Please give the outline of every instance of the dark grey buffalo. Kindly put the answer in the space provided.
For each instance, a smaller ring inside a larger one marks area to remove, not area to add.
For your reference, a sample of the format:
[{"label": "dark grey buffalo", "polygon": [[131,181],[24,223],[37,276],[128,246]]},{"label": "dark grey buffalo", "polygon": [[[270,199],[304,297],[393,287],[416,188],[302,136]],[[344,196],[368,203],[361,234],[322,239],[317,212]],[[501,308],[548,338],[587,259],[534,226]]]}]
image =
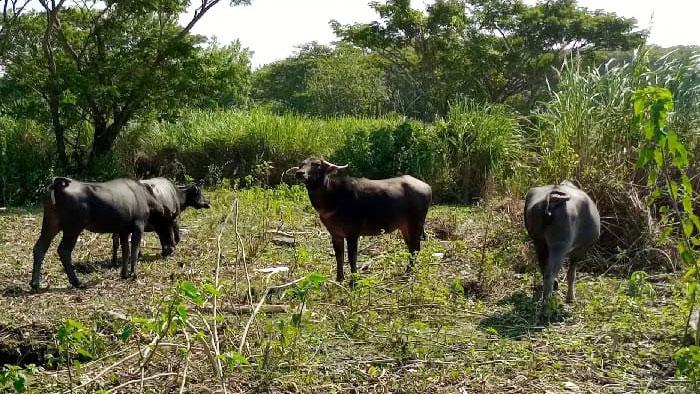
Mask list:
[{"label": "dark grey buffalo", "polygon": [[543,299],[547,300],[551,297],[552,291],[558,287],[557,277],[565,258],[569,256],[569,267],[567,275],[567,282],[568,286],[566,300],[571,303],[575,297],[575,284],[576,266],[584,257],[598,239],[600,234],[600,216],[596,205],[587,194],[570,181],[565,181],[560,184],[537,187],[530,189],[526,196],[525,209],[525,225],[530,236],[534,242],[537,256],[544,283]]},{"label": "dark grey buffalo", "polygon": [[331,177],[348,166],[339,166],[317,158],[307,158],[296,170],[296,176],[304,180],[311,203],[319,215],[322,222],[331,235],[337,263],[336,279],[340,282],[344,279],[343,266],[344,245],[347,240],[348,257],[352,274],[358,271],[356,263],[359,235],[375,235],[400,229],[411,255],[420,250],[426,215],[431,204],[432,192],[429,185],[415,178],[408,176],[379,180],[348,177]]},{"label": "dark grey buffalo", "polygon": [[[128,266],[131,262],[130,274],[134,276],[139,250],[139,246],[146,223],[150,221],[156,229],[161,232],[173,225],[168,219],[170,214],[160,201],[155,197],[151,186],[128,179],[118,179],[102,183],[94,183],[82,182],[68,178],[60,177],[54,179],[44,203],[44,211],[41,234],[33,249],[34,260],[31,285],[34,290],[39,288],[41,277],[41,267],[43,259],[54,237],[62,230],[63,235],[58,248],[58,253],[69,281],[75,288],[81,285],[74,271],[71,259],[71,255],[80,234],[84,229],[97,233],[118,233],[123,242],[123,260],[121,276],[126,279],[129,273]],[[129,235],[131,235],[131,250],[129,254]]]},{"label": "dark grey buffalo", "polygon": [[[165,257],[173,253],[176,245],[180,242],[180,233],[178,219],[180,213],[188,207],[192,207],[196,209],[210,208],[210,202],[202,193],[201,189],[195,185],[180,187],[176,186],[168,179],[159,177],[140,181],[151,188],[155,197],[163,206],[168,215],[167,220],[172,222],[172,226],[163,229],[157,233],[160,240],[162,252],[162,256]],[[112,254],[113,262],[116,266],[117,258],[117,253],[120,243],[120,237],[116,232],[113,236],[113,247]],[[148,232],[156,231],[151,223],[147,223],[144,231]]]}]

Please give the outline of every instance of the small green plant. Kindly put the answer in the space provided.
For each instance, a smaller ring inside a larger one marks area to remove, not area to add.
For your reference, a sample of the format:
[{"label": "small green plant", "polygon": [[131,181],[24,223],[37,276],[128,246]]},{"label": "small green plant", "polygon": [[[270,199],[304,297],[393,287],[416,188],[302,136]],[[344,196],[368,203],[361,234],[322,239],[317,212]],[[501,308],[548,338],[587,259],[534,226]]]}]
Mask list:
[{"label": "small green plant", "polygon": [[652,297],[655,295],[655,291],[653,285],[648,282],[648,274],[643,271],[634,271],[630,277],[627,282],[626,294],[631,297],[637,298],[646,297]]},{"label": "small green plant", "polygon": [[676,376],[684,376],[688,378],[693,389],[696,390],[700,387],[700,347],[696,346],[690,346],[679,349],[675,354],[673,358],[676,363]]},{"label": "small green plant", "polygon": [[79,359],[88,360],[94,359],[104,346],[103,342],[94,331],[86,327],[79,321],[71,319],[66,319],[64,323],[59,326],[56,332],[55,336],[59,353],[59,358],[68,367],[69,384],[72,388],[73,380],[73,369],[79,370],[81,366]]},{"label": "small green plant", "polygon": [[292,323],[297,329],[301,329],[302,316],[310,295],[313,291],[319,290],[325,281],[325,277],[318,273],[311,273],[305,277],[305,279],[300,282],[298,286],[290,291],[291,296],[297,300],[298,300],[299,304],[296,312],[292,314]]},{"label": "small green plant", "polygon": [[23,368],[16,365],[5,365],[0,371],[0,391],[6,392],[4,391],[10,388],[17,393],[22,393],[26,392],[28,383],[28,377],[37,373],[40,370],[33,364],[29,364]]},{"label": "small green plant", "polygon": [[[635,91],[633,95],[634,113],[643,134],[643,143],[637,164],[638,168],[645,168],[648,172],[647,184],[651,190],[649,205],[659,202],[663,196],[668,202],[660,205],[661,214],[681,223],[678,233],[680,240],[677,245],[677,250],[686,269],[683,278],[686,282],[687,318],[685,328],[687,334],[690,318],[697,307],[700,288],[700,254],[697,249],[700,244],[700,219],[693,211],[693,188],[686,171],[689,164],[688,154],[677,133],[668,127],[668,119],[673,110],[673,95],[669,89],[656,87],[649,87]],[[695,347],[682,348],[676,354],[678,373],[687,377],[695,383],[700,373],[700,365],[697,361],[700,357],[697,346],[700,345],[700,325],[697,325],[696,330],[693,334]]]}]

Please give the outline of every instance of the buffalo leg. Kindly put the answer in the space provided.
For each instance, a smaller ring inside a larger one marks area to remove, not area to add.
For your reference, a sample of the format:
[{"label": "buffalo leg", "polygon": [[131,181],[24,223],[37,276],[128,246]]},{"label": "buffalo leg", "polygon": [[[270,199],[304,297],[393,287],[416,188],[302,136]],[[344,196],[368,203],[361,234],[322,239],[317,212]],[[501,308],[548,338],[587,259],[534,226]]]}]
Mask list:
[{"label": "buffalo leg", "polygon": [[577,261],[573,258],[569,260],[569,265],[567,273],[567,288],[566,303],[572,303],[575,299],[575,283],[576,277]]},{"label": "buffalo leg", "polygon": [[[538,240],[534,240],[535,251],[538,263],[539,270],[543,278],[544,278],[548,260],[548,249],[547,244],[543,241]],[[537,286],[533,285],[533,298],[537,300],[542,296],[542,287],[538,285]]]},{"label": "buffalo leg", "polygon": [[565,255],[564,250],[565,248],[554,246],[555,247],[550,247],[547,264],[543,274],[544,289],[543,290],[543,300],[546,301],[550,298],[554,289],[554,285],[561,267]]},{"label": "buffalo leg", "polygon": [[341,283],[344,279],[343,265],[344,255],[344,237],[339,237],[333,236],[332,241],[334,251],[336,260],[336,281]]},{"label": "buffalo leg", "polygon": [[118,267],[118,251],[120,244],[120,235],[116,233],[112,234],[112,265],[116,267],[117,265]]},{"label": "buffalo leg", "polygon": [[81,286],[81,285],[75,273],[72,261],[72,252],[77,242],[79,231],[71,231],[69,232],[64,230],[62,239],[58,247],[58,253],[66,274],[71,285],[77,288]]},{"label": "buffalo leg", "polygon": [[34,246],[33,251],[33,266],[31,286],[35,290],[39,288],[41,279],[41,266],[46,253],[49,248],[52,241],[59,231],[58,224],[45,214],[42,224],[41,234]]},{"label": "buffalo leg", "polygon": [[417,226],[412,228],[401,228],[402,235],[407,247],[410,254],[409,261],[407,268],[407,272],[411,272],[413,268],[416,258],[417,253],[421,250],[421,239],[423,235],[423,226]]},{"label": "buffalo leg", "polygon": [[358,246],[358,242],[359,236],[351,236],[347,238],[348,259],[350,265],[351,273],[357,273],[357,262]]},{"label": "buffalo leg", "polygon": [[131,263],[130,276],[136,277],[136,264],[139,256],[141,240],[143,236],[143,227],[138,227],[131,233]]},{"label": "buffalo leg", "polygon": [[121,266],[122,277],[125,277],[128,267],[130,255],[130,246],[129,233],[125,233],[117,234],[121,245],[122,261]]},{"label": "buffalo leg", "polygon": [[176,219],[173,223],[172,229],[174,242],[175,245],[179,244],[180,240],[180,231],[179,224],[177,220]]},{"label": "buffalo leg", "polygon": [[174,225],[167,225],[160,228],[157,232],[161,245],[161,253],[162,257],[166,257],[173,254],[175,248],[176,242],[174,238]]}]

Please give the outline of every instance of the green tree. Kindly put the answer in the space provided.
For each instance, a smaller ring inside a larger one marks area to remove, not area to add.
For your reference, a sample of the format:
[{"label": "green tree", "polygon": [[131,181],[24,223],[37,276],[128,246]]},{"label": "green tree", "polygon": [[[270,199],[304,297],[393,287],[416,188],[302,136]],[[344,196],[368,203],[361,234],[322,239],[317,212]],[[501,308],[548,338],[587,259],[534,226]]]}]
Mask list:
[{"label": "green tree", "polygon": [[[66,148],[66,134],[75,129],[84,129],[85,124],[89,125],[89,166],[108,156],[119,134],[131,120],[140,115],[151,112],[167,112],[171,108],[178,108],[192,97],[181,90],[193,86],[188,81],[195,79],[211,84],[211,80],[216,77],[196,59],[214,60],[215,49],[208,57],[198,46],[204,38],[189,33],[195,24],[221,0],[204,0],[196,5],[194,13],[184,26],[179,25],[180,16],[186,12],[190,2],[183,0],[148,0],[99,2],[95,0],[66,7],[65,0],[54,1],[40,0],[44,11],[28,13],[19,17],[9,37],[8,50],[2,53],[2,64],[6,74],[4,78],[25,91],[34,93],[36,98],[31,104],[42,103],[42,116],[50,126],[56,140],[58,164],[65,168],[68,163]],[[246,0],[231,0],[232,5],[250,3]],[[229,52],[241,57],[240,48]],[[229,73],[235,68],[221,71]]]},{"label": "green tree", "polygon": [[358,49],[347,45],[340,45],[334,48],[313,43],[302,47],[297,55],[263,67],[254,74],[254,97],[261,102],[272,102],[286,110],[317,116],[351,115],[356,116],[376,116],[388,112],[390,93],[385,83],[385,72],[375,56],[369,55]]},{"label": "green tree", "polygon": [[585,56],[599,50],[628,49],[641,43],[644,33],[635,30],[635,20],[578,7],[575,0],[553,0],[529,6],[518,0],[438,0],[424,12],[411,8],[409,0],[389,0],[385,3],[373,2],[372,6],[379,14],[380,20],[369,23],[347,25],[331,22],[336,34],[345,41],[380,55],[388,64],[392,88],[398,91],[399,101],[406,114],[427,120],[446,113],[449,101],[460,94],[480,101],[532,103],[546,88],[546,78],[553,76],[551,70],[570,54],[575,53]]},{"label": "green tree", "polygon": [[251,76],[250,53],[247,48],[242,48],[240,42],[236,41],[228,45],[221,46],[214,40],[206,47],[197,49],[195,54],[187,63],[183,74],[179,79],[182,83],[176,90],[187,94],[180,99],[188,102],[189,106],[199,108],[237,108],[246,106],[248,102],[251,88]]},{"label": "green tree", "polygon": [[307,110],[308,104],[303,93],[305,89],[307,79],[315,67],[318,59],[332,54],[332,48],[313,42],[300,47],[298,53],[288,58],[267,64],[254,72],[253,79],[253,90],[252,95],[255,101],[269,103],[283,110],[290,110],[303,113]]}]

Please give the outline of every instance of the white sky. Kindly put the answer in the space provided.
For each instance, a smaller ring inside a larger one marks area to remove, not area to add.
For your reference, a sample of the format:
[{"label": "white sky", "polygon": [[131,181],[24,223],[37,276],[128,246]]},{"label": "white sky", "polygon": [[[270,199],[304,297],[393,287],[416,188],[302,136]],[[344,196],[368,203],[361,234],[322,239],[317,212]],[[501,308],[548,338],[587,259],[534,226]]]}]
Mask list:
[{"label": "white sky", "polygon": [[[344,24],[377,20],[377,14],[368,6],[369,0],[253,0],[250,6],[232,7],[224,0],[205,15],[195,28],[193,32],[210,36],[216,36],[220,43],[228,43],[238,38],[244,47],[248,47],[254,52],[252,60],[254,67],[287,57],[294,52],[296,46],[312,41],[328,43],[337,39],[331,30],[328,22],[333,18]],[[650,42],[661,46],[684,45],[700,45],[700,0],[578,0],[579,5],[592,9],[602,9],[627,17],[633,17],[637,19],[639,27],[648,29],[652,20]],[[414,7],[424,6],[430,0],[412,0]],[[525,0],[526,3],[534,4],[535,0]]]}]

